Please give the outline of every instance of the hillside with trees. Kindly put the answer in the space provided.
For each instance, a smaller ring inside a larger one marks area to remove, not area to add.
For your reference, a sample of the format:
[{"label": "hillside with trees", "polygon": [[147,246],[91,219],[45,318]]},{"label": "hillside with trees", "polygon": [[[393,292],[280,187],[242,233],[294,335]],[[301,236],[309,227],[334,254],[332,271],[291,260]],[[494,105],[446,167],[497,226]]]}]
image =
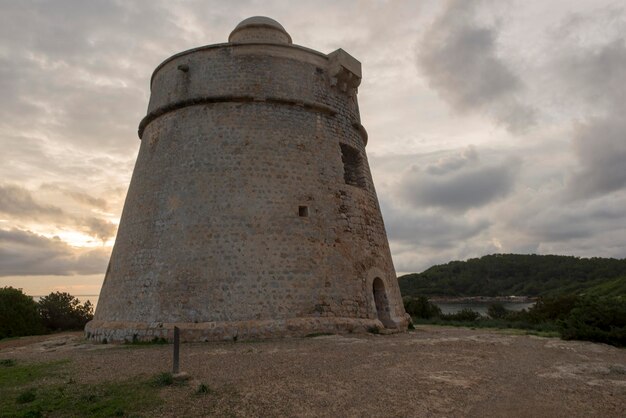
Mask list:
[{"label": "hillside with trees", "polygon": [[446,264],[433,266],[421,273],[414,273],[399,277],[399,284],[403,296],[437,296],[458,297],[481,296],[516,296],[548,297],[569,294],[600,296],[626,296],[626,259],[600,258],[582,258],[570,256],[548,255],[493,254],[465,261],[453,261]]}]

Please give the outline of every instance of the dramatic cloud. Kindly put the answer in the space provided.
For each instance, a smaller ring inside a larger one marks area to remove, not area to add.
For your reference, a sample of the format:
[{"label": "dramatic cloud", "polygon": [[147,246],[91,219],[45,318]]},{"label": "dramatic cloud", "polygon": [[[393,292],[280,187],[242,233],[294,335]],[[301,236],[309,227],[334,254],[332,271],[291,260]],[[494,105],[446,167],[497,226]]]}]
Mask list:
[{"label": "dramatic cloud", "polygon": [[108,205],[105,199],[94,197],[83,191],[77,190],[71,190],[55,184],[51,184],[43,183],[39,189],[44,190],[58,191],[71,198],[77,202],[103,210],[107,210]]},{"label": "dramatic cloud", "polygon": [[514,158],[498,163],[484,163],[480,160],[475,148],[469,148],[460,155],[456,155],[440,159],[424,168],[414,165],[404,175],[400,183],[399,195],[417,209],[421,207],[437,207],[458,212],[483,206],[510,193],[514,186],[520,163],[518,159]]},{"label": "dramatic cloud", "polygon": [[[38,203],[27,189],[13,185],[0,185],[0,214],[7,215],[11,218],[23,221],[30,220],[54,223],[62,225],[70,225],[104,242],[114,236],[117,226],[110,221],[89,215],[70,214],[59,207]],[[43,187],[44,190],[60,191],[64,194],[68,194],[76,200],[86,201],[92,204],[103,205],[102,201],[82,192],[70,192],[54,187]]]},{"label": "dramatic cloud", "polygon": [[516,94],[524,88],[521,80],[498,56],[496,47],[497,29],[477,25],[475,18],[477,3],[463,0],[448,1],[447,9],[431,26],[418,45],[418,64],[422,74],[426,76],[433,88],[458,112],[468,112],[485,111],[512,132],[521,132],[534,122],[534,109],[520,102]]},{"label": "dramatic cloud", "polygon": [[67,275],[100,273],[105,269],[108,261],[110,249],[101,248],[86,250],[77,250],[69,246],[58,238],[47,238],[28,231],[15,230],[0,230],[0,276],[43,275]]},{"label": "dramatic cloud", "polygon": [[[40,280],[35,288],[80,281],[88,273],[93,284],[103,275],[139,145],[136,129],[148,106],[150,74],[159,63],[176,52],[206,44],[224,42],[238,21],[257,14],[276,18],[291,34],[295,43],[327,53],[342,47],[362,62],[364,78],[358,92],[362,120],[369,133],[368,155],[390,239],[395,265],[400,272],[418,271],[437,263],[495,252],[527,252],[626,257],[626,137],[626,36],[626,13],[621,2],[564,0],[546,2],[437,0],[380,2],[374,0],[288,4],[279,0],[256,2],[187,1],[95,2],[60,0],[2,2],[0,9],[0,143],[3,147],[0,168],[0,270],[5,284],[20,286]],[[55,280],[53,274],[77,274]]]},{"label": "dramatic cloud", "polygon": [[21,187],[13,185],[0,185],[0,213],[7,215],[18,215],[22,217],[29,217],[38,220],[43,220],[58,219],[64,215],[63,211],[59,208],[54,206],[41,204],[36,202],[29,191]]},{"label": "dramatic cloud", "polygon": [[591,120],[577,127],[574,132],[573,144],[575,152],[580,162],[580,167],[576,169],[570,184],[570,191],[572,195],[580,197],[601,195],[625,188],[626,182],[626,106],[624,112],[609,118]]},{"label": "dramatic cloud", "polygon": [[574,170],[570,185],[570,194],[578,198],[598,196],[626,188],[626,37],[591,50],[584,49],[575,55],[564,60],[561,65],[564,82],[576,89],[575,94],[581,96],[591,116],[582,122],[576,123],[573,132],[573,145],[575,154],[580,162],[580,166]]}]

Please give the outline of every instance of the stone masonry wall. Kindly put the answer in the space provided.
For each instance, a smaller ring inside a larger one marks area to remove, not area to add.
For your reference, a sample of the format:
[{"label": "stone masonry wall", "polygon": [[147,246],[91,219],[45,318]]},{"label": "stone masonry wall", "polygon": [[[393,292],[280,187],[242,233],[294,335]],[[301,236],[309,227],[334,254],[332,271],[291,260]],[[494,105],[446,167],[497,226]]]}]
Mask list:
[{"label": "stone masonry wall", "polygon": [[[142,338],[167,334],[171,324],[187,324],[189,339],[220,339],[264,323],[255,336],[288,335],[317,331],[380,326],[372,292],[372,281],[379,276],[385,284],[391,317],[400,329],[407,325],[378,202],[366,157],[355,94],[332,87],[325,56],[297,46],[224,44],[178,55],[158,68],[153,78],[149,112],[140,129],[142,142],[95,317],[86,329],[91,338],[121,339],[138,334]],[[341,144],[351,147],[360,155],[361,185],[345,184]],[[292,322],[291,332],[285,321]]]}]

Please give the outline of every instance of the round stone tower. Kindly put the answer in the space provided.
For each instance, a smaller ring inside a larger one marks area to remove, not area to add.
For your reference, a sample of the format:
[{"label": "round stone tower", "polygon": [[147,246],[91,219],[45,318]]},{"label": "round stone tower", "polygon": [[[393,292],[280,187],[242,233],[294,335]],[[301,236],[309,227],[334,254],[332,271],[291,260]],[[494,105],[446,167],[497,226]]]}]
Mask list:
[{"label": "round stone tower", "polygon": [[292,44],[291,37],[279,23],[266,17],[252,17],[241,22],[230,34],[229,42],[196,48],[172,56],[156,68],[151,81],[151,96],[147,114],[138,127],[141,145],[95,315],[85,329],[88,338],[113,341],[172,337],[174,325],[180,327],[182,340],[197,341],[303,335],[324,332],[357,332],[375,328],[406,329],[409,318],[404,310],[366,154],[367,133],[361,124],[356,96],[361,77],[361,63],[341,49],[328,55]]}]

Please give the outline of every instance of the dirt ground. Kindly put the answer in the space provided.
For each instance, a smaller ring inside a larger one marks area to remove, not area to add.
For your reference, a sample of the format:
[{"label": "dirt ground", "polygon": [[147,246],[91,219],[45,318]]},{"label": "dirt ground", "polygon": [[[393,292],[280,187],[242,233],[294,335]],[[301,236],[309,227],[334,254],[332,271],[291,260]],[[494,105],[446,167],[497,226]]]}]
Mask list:
[{"label": "dirt ground", "polygon": [[[600,344],[510,334],[500,331],[424,326],[418,326],[416,330],[405,334],[324,336],[309,338],[250,342],[185,344],[181,346],[181,369],[191,375],[188,385],[164,389],[161,395],[166,401],[149,414],[153,416],[213,416],[386,417],[432,416],[461,417],[624,417],[626,413],[626,350]],[[76,381],[86,383],[153,375],[171,368],[172,345],[154,345],[133,347],[85,343],[80,332],[0,341],[0,359],[10,358],[34,361],[69,359]],[[192,391],[202,381],[215,391],[203,397],[192,395]]]}]

